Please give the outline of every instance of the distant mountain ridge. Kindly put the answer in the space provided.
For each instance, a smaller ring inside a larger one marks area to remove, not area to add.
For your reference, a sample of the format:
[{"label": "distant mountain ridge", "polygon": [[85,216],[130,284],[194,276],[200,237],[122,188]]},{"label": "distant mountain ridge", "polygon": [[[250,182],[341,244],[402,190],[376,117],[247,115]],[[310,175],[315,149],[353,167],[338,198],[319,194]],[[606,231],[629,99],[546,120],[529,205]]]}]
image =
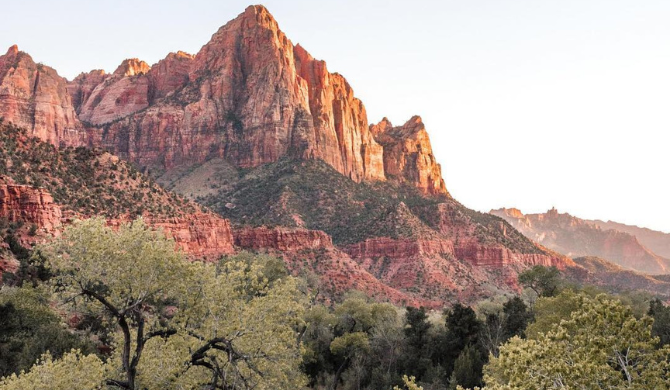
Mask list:
[{"label": "distant mountain ridge", "polygon": [[584,220],[565,213],[559,213],[556,209],[552,209],[545,213],[539,214],[523,214],[520,210],[512,208],[508,209],[491,210],[491,214],[503,218],[528,237],[549,248],[572,257],[594,256],[606,259],[625,268],[651,274],[665,274],[670,272],[670,260],[658,255],[641,243],[636,236],[624,231],[603,228],[600,224],[595,221]]},{"label": "distant mountain ridge", "polygon": [[666,258],[670,258],[670,234],[636,226],[619,223],[612,221],[592,220],[592,222],[600,226],[605,230],[610,229],[628,233],[635,236],[643,245],[658,255]]}]

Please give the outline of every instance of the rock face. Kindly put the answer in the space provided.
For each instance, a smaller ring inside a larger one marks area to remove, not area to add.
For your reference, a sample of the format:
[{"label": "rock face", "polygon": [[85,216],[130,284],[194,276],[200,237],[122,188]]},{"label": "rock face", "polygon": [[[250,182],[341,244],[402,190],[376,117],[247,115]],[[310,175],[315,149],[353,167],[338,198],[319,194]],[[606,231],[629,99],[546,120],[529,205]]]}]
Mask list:
[{"label": "rock face", "polygon": [[60,206],[54,203],[52,196],[44,189],[21,185],[14,184],[12,180],[6,177],[0,176],[0,218],[8,220],[10,222],[21,222],[27,224],[33,224],[46,232],[52,233],[61,227],[62,212]]},{"label": "rock face", "polygon": [[[229,221],[210,213],[197,212],[183,217],[164,218],[148,216],[144,218],[148,225],[161,230],[168,236],[173,238],[178,248],[192,258],[208,261],[216,261],[223,255],[235,253],[232,231]],[[109,225],[115,226],[128,221],[120,220],[110,220]]]},{"label": "rock face", "polygon": [[[382,149],[369,132],[365,108],[342,76],[329,73],[324,62],[315,60],[300,46],[293,46],[264,6],[251,6],[237,18],[221,28],[194,58],[182,54],[172,55],[139,76],[127,76],[113,82],[107,81],[99,86],[99,94],[94,93],[81,105],[81,119],[104,128],[95,132],[105,134],[96,141],[118,154],[142,165],[168,168],[202,162],[213,157],[224,158],[241,167],[251,167],[275,161],[284,156],[299,158],[320,158],[345,175],[355,180],[384,180]],[[90,107],[102,105],[99,111],[91,111]],[[172,97],[160,100],[171,93]]]},{"label": "rock face", "polygon": [[75,146],[84,144],[85,138],[83,129],[77,118],[76,114],[66,87],[66,80],[62,78],[50,67],[35,63],[29,55],[19,51],[17,46],[11,46],[4,56],[0,56],[0,117],[17,125],[26,128],[30,134],[55,145],[66,145]]},{"label": "rock face", "polygon": [[371,126],[370,129],[378,143],[383,146],[383,156],[384,170],[387,176],[415,186],[427,194],[447,194],[446,186],[441,176],[441,169],[433,154],[429,138],[422,120],[419,116],[414,116],[402,126],[393,127],[390,121],[386,118],[377,124]]},{"label": "rock face", "polygon": [[615,230],[604,230],[595,223],[577,218],[566,213],[559,213],[555,208],[543,214],[529,214],[525,215],[516,209],[499,209],[490,212],[505,219],[529,238],[551,249],[572,257],[595,256],[606,259],[628,269],[651,274],[662,274],[670,272],[670,260],[660,257],[641,244],[635,236]]},{"label": "rock face", "polygon": [[[126,59],[111,75],[99,70],[83,73],[67,84],[51,68],[35,65],[31,58],[13,48],[0,59],[1,88],[0,93],[0,115],[20,125],[29,127],[39,137],[55,144],[82,145],[101,147],[137,164],[162,171],[199,164],[213,158],[222,158],[239,167],[254,167],[286,157],[301,159],[321,159],[353,181],[393,179],[414,185],[426,194],[447,194],[424,127],[417,116],[403,126],[373,136],[365,108],[343,76],[328,71],[326,63],[315,59],[300,45],[293,45],[280,29],[272,16],[263,6],[250,6],[242,14],[219,29],[195,56],[180,52],[172,53],[152,67],[138,59]],[[86,138],[80,131],[86,126]]]},{"label": "rock face", "polygon": [[235,230],[233,234],[235,245],[245,249],[272,249],[282,251],[295,251],[303,249],[318,249],[333,248],[332,240],[327,234],[321,231],[303,229],[275,228],[259,227],[257,228],[243,228]]}]

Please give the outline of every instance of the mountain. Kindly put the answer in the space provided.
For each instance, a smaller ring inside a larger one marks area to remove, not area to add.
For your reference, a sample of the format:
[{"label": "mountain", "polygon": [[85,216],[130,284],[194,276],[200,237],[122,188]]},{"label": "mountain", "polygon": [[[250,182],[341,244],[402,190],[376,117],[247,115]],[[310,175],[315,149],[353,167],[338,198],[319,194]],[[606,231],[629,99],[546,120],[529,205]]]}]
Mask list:
[{"label": "mountain", "polygon": [[505,219],[526,236],[551,249],[572,257],[594,256],[606,259],[622,267],[640,272],[651,274],[664,274],[670,272],[670,260],[657,255],[642,244],[634,235],[621,231],[602,228],[599,224],[572,216],[566,213],[559,213],[555,208],[543,214],[523,214],[519,209],[506,209],[492,210],[491,213]]},{"label": "mountain", "polygon": [[[153,226],[164,229],[193,258],[211,259],[240,250],[263,251],[282,256],[291,272],[316,279],[325,300],[335,299],[354,288],[378,299],[437,308],[454,299],[469,301],[518,290],[517,274],[533,265],[554,266],[583,277],[589,272],[569,258],[531,241],[502,219],[468,209],[450,196],[433,153],[425,123],[416,115],[399,127],[385,119],[370,126],[365,108],[343,76],[328,71],[325,62],[314,59],[301,45],[293,45],[264,6],[252,6],[218,30],[196,55],[176,51],[152,66],[139,59],[125,59],[112,74],[96,69],[68,81],[13,46],[0,60],[0,108],[2,145],[0,174],[6,176],[7,193],[26,193],[17,199],[43,199],[24,204],[9,196],[0,211],[10,225],[6,231],[26,245],[56,233],[72,219],[101,215],[114,225],[141,215]],[[53,229],[22,210],[52,208]],[[4,250],[13,252],[10,238]]]},{"label": "mountain", "polygon": [[26,128],[30,134],[57,145],[81,145],[85,142],[84,129],[77,117],[69,95],[67,91],[66,80],[59,76],[55,70],[42,64],[36,64],[28,54],[19,51],[15,44],[7,50],[6,55],[0,56],[0,115],[17,125]]},{"label": "mountain", "polygon": [[577,264],[589,271],[588,276],[576,279],[581,283],[585,282],[595,285],[603,287],[613,292],[618,292],[634,290],[645,291],[662,297],[666,299],[670,298],[670,281],[664,277],[668,275],[654,276],[645,274],[623,268],[606,260],[597,257],[590,256],[586,257],[580,257],[573,259]]},{"label": "mountain", "polygon": [[670,234],[652,230],[647,228],[643,228],[610,221],[593,220],[592,222],[598,225],[605,230],[614,230],[627,233],[633,235],[646,247],[658,255],[666,258],[670,258]]}]

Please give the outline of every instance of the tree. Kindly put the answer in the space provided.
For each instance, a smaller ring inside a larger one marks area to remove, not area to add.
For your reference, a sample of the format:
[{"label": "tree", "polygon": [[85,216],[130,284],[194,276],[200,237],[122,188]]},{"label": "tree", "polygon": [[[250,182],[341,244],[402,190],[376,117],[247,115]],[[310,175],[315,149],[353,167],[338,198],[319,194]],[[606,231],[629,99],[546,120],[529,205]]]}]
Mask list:
[{"label": "tree", "polygon": [[445,321],[446,327],[446,334],[443,343],[443,347],[441,351],[441,356],[438,357],[438,361],[445,369],[446,373],[450,376],[453,370],[455,361],[464,349],[469,345],[476,345],[478,342],[478,336],[482,325],[476,316],[476,314],[472,308],[460,304],[456,304],[447,313]]},{"label": "tree", "polygon": [[[424,389],[420,386],[416,384],[416,378],[412,376],[413,377],[409,377],[406,375],[403,376],[403,381],[406,388],[406,390],[422,390]],[[395,386],[393,390],[404,390],[399,387]]]},{"label": "tree", "polygon": [[650,306],[647,314],[655,320],[652,327],[652,333],[655,337],[659,337],[661,347],[662,346],[670,344],[670,307],[664,306],[662,302],[657,298],[650,302]]},{"label": "tree", "polygon": [[405,316],[405,324],[404,328],[405,342],[406,346],[402,357],[403,363],[402,365],[405,372],[413,376],[422,378],[432,363],[429,353],[431,324],[426,313],[425,308],[420,308],[408,307]]},{"label": "tree", "polygon": [[484,363],[483,359],[479,351],[472,345],[469,345],[465,347],[456,360],[454,364],[454,368],[449,381],[449,390],[455,390],[459,385],[468,388],[482,385],[482,370]]},{"label": "tree", "polygon": [[564,320],[569,320],[573,312],[577,311],[580,307],[581,303],[580,295],[585,293],[577,293],[571,290],[565,290],[553,297],[542,297],[537,300],[533,309],[534,315],[534,322],[528,325],[525,333],[528,338],[537,339],[541,333],[547,333],[557,324]]},{"label": "tree", "polygon": [[500,349],[500,356],[492,359],[485,368],[485,381],[488,389],[588,388],[595,389],[668,389],[670,382],[669,347],[658,348],[658,340],[651,336],[652,319],[648,317],[638,319],[633,316],[631,309],[603,294],[593,299],[583,294],[578,296],[579,308],[571,314],[570,319],[554,325],[549,332],[539,334],[537,340],[515,337]]},{"label": "tree", "polygon": [[523,338],[525,337],[525,331],[529,323],[533,318],[532,313],[529,312],[528,308],[521,298],[515,296],[505,303],[503,305],[503,312],[504,316],[503,329],[505,340],[515,336]]},{"label": "tree", "polygon": [[10,288],[4,287],[0,292],[0,377],[27,370],[44,354],[48,351],[50,356],[56,358],[73,349],[80,349],[87,353],[95,352],[95,347],[92,342],[66,330],[61,318],[49,307],[48,296],[43,289],[23,288]]},{"label": "tree", "polygon": [[65,230],[60,238],[41,248],[48,257],[50,266],[58,274],[51,280],[63,302],[78,306],[77,310],[109,318],[119,328],[122,335],[120,360],[123,379],[109,378],[108,385],[134,390],[136,386],[137,369],[147,342],[154,337],[165,337],[175,332],[165,325],[171,321],[164,314],[164,308],[175,303],[178,307],[180,301],[187,293],[186,283],[194,278],[182,255],[175,251],[175,244],[161,233],[151,230],[140,220],[121,226],[117,232],[108,227],[103,219],[96,218],[79,222]]},{"label": "tree", "polygon": [[244,253],[241,258],[227,258],[219,264],[189,263],[175,248],[175,243],[160,233],[152,230],[140,220],[122,226],[116,231],[106,226],[105,220],[95,219],[76,223],[66,229],[60,238],[41,249],[47,255],[55,275],[51,280],[61,300],[80,312],[107,317],[117,329],[113,336],[113,353],[106,363],[106,385],[132,390],[140,388],[152,390],[178,386],[185,388],[265,389],[301,387],[305,382],[299,371],[300,345],[296,329],[300,326],[304,308],[304,296],[299,292],[295,279],[280,271],[265,257],[256,264]]},{"label": "tree", "polygon": [[528,288],[532,289],[539,297],[550,297],[555,295],[559,292],[561,283],[560,272],[556,267],[546,267],[537,265],[530,269],[521,273],[518,277],[519,283]]},{"label": "tree", "polygon": [[77,349],[65,354],[59,359],[54,360],[50,354],[45,354],[29,372],[25,372],[18,375],[14,374],[0,381],[0,389],[5,390],[92,390],[101,389],[105,376],[104,364],[96,355],[82,355]]}]

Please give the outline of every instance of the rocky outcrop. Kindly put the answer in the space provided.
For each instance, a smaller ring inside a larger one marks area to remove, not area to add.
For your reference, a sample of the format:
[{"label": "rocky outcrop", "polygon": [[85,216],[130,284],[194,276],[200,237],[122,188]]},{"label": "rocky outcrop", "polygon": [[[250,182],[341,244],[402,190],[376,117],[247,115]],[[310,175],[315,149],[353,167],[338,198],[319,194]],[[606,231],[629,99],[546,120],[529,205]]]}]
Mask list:
[{"label": "rocky outcrop", "polygon": [[53,68],[40,64],[36,64],[29,55],[18,50],[18,46],[11,46],[5,55],[0,56],[0,117],[28,130],[29,134],[56,145],[66,145],[75,146],[84,144],[85,138],[83,129],[77,118],[70,96],[67,92],[65,79],[61,78]]},{"label": "rocky outcrop", "polygon": [[390,121],[385,118],[380,122],[369,127],[377,142],[383,146],[383,157],[384,171],[387,176],[417,187],[422,191],[429,194],[447,194],[446,186],[441,176],[441,169],[433,154],[429,138],[422,120],[419,116],[414,116],[402,126],[393,127]]},{"label": "rocky outcrop", "polygon": [[19,222],[25,224],[33,224],[38,228],[45,232],[52,233],[61,227],[61,222],[62,212],[60,207],[54,203],[52,196],[45,189],[21,185],[14,184],[12,180],[6,177],[0,176],[0,219],[5,219],[10,222]]},{"label": "rocky outcrop", "polygon": [[218,260],[221,256],[234,253],[232,230],[229,221],[210,213],[198,212],[185,217],[171,218],[147,218],[147,223],[151,226],[158,229],[162,229],[166,234],[174,239],[178,247],[192,258],[214,261]]},{"label": "rocky outcrop", "polygon": [[505,219],[517,229],[531,239],[551,249],[572,257],[595,256],[606,259],[625,268],[641,272],[653,274],[661,274],[670,272],[670,260],[661,257],[652,252],[640,243],[636,237],[630,234],[614,230],[604,230],[595,223],[578,218],[566,213],[559,213],[555,208],[543,214],[524,214],[516,209],[498,209],[490,212]]},{"label": "rocky outcrop", "polygon": [[246,227],[244,228],[236,229],[233,234],[235,245],[241,248],[254,250],[263,249],[270,249],[282,251],[296,251],[304,249],[314,250],[319,249],[333,248],[332,240],[327,234],[321,231],[293,228],[295,229],[278,227],[272,228],[263,227],[253,228]]},{"label": "rocky outcrop", "polygon": [[574,267],[575,263],[570,259],[560,255],[553,255],[545,253],[520,253],[512,251],[510,249],[500,245],[487,246],[478,244],[470,244],[456,247],[455,252],[457,258],[462,259],[478,266],[496,267],[500,268],[512,264],[530,267],[538,265],[548,267],[556,267],[562,271],[569,267]]},{"label": "rocky outcrop", "polygon": [[393,239],[385,237],[381,237],[366,240],[359,243],[347,246],[345,250],[352,258],[380,258],[385,256],[398,257],[408,257],[420,255],[449,254],[454,254],[454,247],[452,242],[447,240],[398,239]]},{"label": "rocky outcrop", "polygon": [[164,59],[153,65],[147,73],[150,83],[150,101],[152,102],[165,97],[170,94],[184,87],[189,81],[189,73],[194,57],[194,56],[179,50],[177,53],[171,53]]}]

